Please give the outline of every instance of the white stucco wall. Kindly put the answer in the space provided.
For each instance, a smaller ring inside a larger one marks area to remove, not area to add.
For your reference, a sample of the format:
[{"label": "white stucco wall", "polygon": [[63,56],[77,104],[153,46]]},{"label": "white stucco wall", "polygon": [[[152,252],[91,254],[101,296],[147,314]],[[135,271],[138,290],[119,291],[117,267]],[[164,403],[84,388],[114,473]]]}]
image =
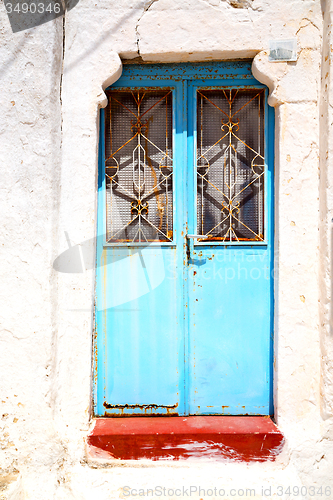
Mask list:
[{"label": "white stucco wall", "polygon": [[[121,497],[121,487],[144,488],[161,485],[172,489],[196,483],[202,487],[256,488],[256,498],[264,498],[261,488],[272,486],[272,498],[286,498],[277,495],[276,486],[333,486],[333,360],[331,290],[333,193],[332,186],[332,88],[331,81],[332,35],[331,1],[307,0],[169,0],[80,1],[65,17],[13,34],[4,7],[1,3],[0,57],[1,93],[1,196],[2,230],[0,367],[1,405],[0,436],[1,498],[106,500]],[[84,445],[91,417],[93,304],[94,290],[94,239],[96,224],[98,109],[106,103],[103,90],[121,75],[121,58],[132,59],[140,55],[144,61],[161,62],[197,61],[254,58],[253,75],[271,88],[270,104],[276,108],[276,237],[275,406],[276,420],[287,441],[284,450],[275,463],[252,464],[192,462],[93,464],[87,460]],[[58,273],[51,267],[55,258],[68,248],[68,238],[72,246],[91,240],[85,272],[72,274]],[[298,39],[298,60],[294,63],[269,63],[267,55],[269,39]]]}]

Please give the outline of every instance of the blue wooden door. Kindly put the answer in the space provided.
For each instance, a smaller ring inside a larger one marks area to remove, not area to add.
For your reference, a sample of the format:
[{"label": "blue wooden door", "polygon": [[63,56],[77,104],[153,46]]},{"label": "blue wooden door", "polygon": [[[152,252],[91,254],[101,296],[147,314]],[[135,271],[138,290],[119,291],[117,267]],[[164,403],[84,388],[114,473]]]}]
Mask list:
[{"label": "blue wooden door", "polygon": [[241,80],[224,81],[215,79],[213,85],[207,86],[207,81],[189,82],[188,91],[189,108],[188,133],[189,208],[189,233],[193,233],[188,239],[188,299],[189,317],[188,414],[270,414],[272,410],[270,394],[271,390],[271,344],[273,308],[272,251],[272,178],[268,163],[272,164],[272,152],[269,148],[269,111],[266,104],[266,89],[259,85],[244,86]]},{"label": "blue wooden door", "polygon": [[233,63],[203,65],[127,66],[119,81],[108,90],[109,104],[101,118],[96,291],[96,357],[95,414],[103,415],[272,414],[272,337],[273,293],[272,264],[273,260],[272,165],[272,117],[266,103],[266,88],[253,79],[249,64]]}]

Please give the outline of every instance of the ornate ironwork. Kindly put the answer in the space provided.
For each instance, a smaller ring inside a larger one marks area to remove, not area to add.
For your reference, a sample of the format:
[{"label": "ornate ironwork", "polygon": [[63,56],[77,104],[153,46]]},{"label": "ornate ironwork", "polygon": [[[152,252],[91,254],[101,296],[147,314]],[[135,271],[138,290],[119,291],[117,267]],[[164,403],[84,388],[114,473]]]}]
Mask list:
[{"label": "ornate ironwork", "polygon": [[264,241],[264,235],[264,115],[264,89],[202,89],[197,92],[197,196],[197,233],[205,236],[204,240],[229,242],[250,241]]},{"label": "ornate ironwork", "polygon": [[173,238],[173,200],[172,189],[173,173],[172,150],[172,94],[170,89],[141,89],[136,91],[112,90],[108,92],[108,104],[105,115],[106,140],[105,149],[105,166],[107,225],[107,241],[115,243],[140,243],[153,241],[170,242]]}]

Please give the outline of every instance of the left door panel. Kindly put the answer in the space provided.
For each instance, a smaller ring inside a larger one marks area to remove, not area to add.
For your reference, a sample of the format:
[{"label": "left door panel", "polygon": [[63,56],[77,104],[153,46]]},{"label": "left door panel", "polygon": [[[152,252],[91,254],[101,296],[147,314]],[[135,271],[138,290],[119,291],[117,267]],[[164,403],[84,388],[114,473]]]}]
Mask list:
[{"label": "left door panel", "polygon": [[95,398],[95,413],[100,416],[184,414],[184,377],[183,298],[183,209],[182,196],[175,188],[184,184],[178,178],[181,173],[182,129],[182,109],[176,114],[176,103],[181,101],[182,84],[159,81],[158,86],[151,87],[148,81],[129,88],[124,77],[107,92],[109,104],[102,114],[101,127],[98,216],[96,295],[97,367],[98,372]]}]

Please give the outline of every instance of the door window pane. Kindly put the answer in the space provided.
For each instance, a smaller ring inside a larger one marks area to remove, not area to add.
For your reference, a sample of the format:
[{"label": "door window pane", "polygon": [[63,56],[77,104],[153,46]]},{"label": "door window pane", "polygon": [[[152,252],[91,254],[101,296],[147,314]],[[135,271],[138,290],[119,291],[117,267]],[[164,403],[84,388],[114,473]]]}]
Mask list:
[{"label": "door window pane", "polygon": [[197,226],[198,234],[204,235],[211,241],[233,242],[242,241],[264,241],[264,233],[264,89],[225,89],[201,89],[197,91]]},{"label": "door window pane", "polygon": [[114,90],[107,92],[108,104],[105,114],[105,129],[106,133],[105,150],[106,217],[107,243],[140,243],[156,241],[169,242],[173,240],[173,173],[172,150],[172,90],[165,89],[143,89],[130,91]]}]

